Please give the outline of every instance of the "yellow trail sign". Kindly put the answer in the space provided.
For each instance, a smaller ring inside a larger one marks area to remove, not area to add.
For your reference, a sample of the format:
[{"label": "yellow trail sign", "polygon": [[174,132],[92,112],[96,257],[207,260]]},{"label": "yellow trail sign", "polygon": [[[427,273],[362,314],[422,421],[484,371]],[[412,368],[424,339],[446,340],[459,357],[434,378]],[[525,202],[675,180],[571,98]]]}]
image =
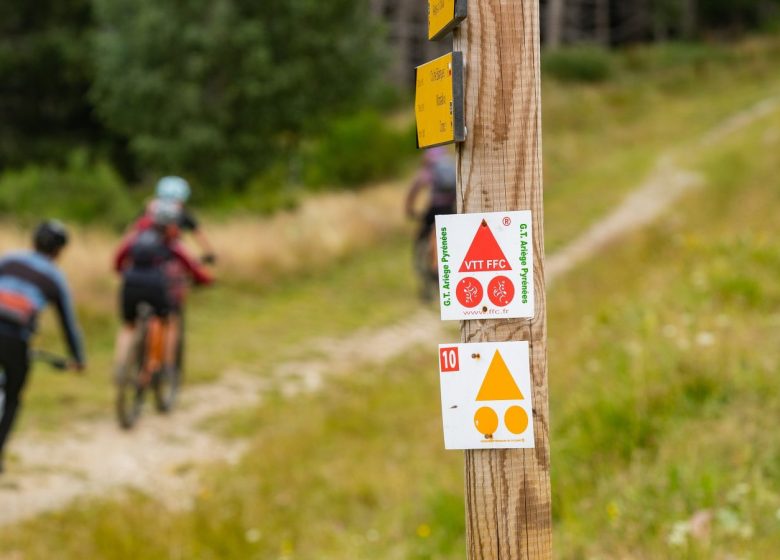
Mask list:
[{"label": "yellow trail sign", "polygon": [[465,140],[465,129],[463,95],[463,57],[461,52],[452,52],[416,68],[416,76],[415,116],[417,124],[418,148],[426,148]]},{"label": "yellow trail sign", "polygon": [[467,0],[428,0],[429,6],[429,40],[436,40],[446,35],[466,17],[467,13]]}]

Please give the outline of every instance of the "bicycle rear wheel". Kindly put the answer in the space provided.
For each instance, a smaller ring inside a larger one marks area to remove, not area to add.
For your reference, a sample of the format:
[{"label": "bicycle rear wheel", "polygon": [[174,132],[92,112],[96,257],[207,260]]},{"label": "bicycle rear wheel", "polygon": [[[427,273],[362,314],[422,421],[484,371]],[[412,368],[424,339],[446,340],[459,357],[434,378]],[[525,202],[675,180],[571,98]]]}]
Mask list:
[{"label": "bicycle rear wheel", "polygon": [[149,317],[147,313],[140,315],[131,349],[122,368],[117,384],[116,410],[119,423],[122,428],[127,430],[132,429],[137,422],[141,414],[143,404],[145,388],[142,381],[146,356],[146,339],[148,331],[148,325]]},{"label": "bicycle rear wheel", "polygon": [[153,387],[154,391],[156,408],[159,413],[169,413],[174,409],[178,395],[180,385],[183,362],[183,353],[184,325],[183,316],[179,317],[179,326],[180,332],[176,352],[176,365],[172,370],[164,366],[155,376]]},{"label": "bicycle rear wheel", "polygon": [[423,301],[428,302],[433,301],[437,298],[439,286],[438,283],[438,268],[436,267],[435,242],[431,238],[433,231],[429,234],[422,238],[416,240],[414,246],[414,267],[420,283],[420,296]]}]

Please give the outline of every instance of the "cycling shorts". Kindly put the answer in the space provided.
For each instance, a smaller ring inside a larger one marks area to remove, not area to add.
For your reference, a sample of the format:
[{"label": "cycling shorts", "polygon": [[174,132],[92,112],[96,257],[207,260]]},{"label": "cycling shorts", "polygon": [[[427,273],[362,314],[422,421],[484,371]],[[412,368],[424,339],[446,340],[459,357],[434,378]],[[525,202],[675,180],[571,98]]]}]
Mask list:
[{"label": "cycling shorts", "polygon": [[127,323],[134,323],[137,318],[139,305],[143,303],[148,304],[153,310],[156,316],[166,318],[172,312],[177,311],[170,297],[168,283],[164,274],[159,269],[133,269],[124,273],[121,293],[120,312],[123,320]]}]

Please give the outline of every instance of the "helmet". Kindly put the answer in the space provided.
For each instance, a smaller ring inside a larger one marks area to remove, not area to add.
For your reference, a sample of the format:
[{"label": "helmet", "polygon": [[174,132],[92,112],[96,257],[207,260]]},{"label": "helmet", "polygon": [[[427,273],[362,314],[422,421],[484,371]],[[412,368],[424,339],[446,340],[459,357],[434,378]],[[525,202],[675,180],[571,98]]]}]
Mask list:
[{"label": "helmet", "polygon": [[447,156],[448,152],[446,148],[442,147],[435,147],[429,149],[425,151],[424,159],[426,163],[434,163]]},{"label": "helmet", "polygon": [[179,203],[173,200],[159,198],[153,201],[149,206],[148,210],[154,225],[162,227],[178,224],[181,216],[181,207]]},{"label": "helmet", "polygon": [[159,180],[156,187],[156,196],[161,199],[167,200],[171,200],[183,203],[187,202],[191,194],[191,189],[189,183],[183,178],[175,176],[166,176]]},{"label": "helmet", "polygon": [[54,255],[67,245],[69,236],[67,229],[60,221],[54,220],[46,220],[38,225],[34,231],[33,242],[36,251],[48,255]]}]

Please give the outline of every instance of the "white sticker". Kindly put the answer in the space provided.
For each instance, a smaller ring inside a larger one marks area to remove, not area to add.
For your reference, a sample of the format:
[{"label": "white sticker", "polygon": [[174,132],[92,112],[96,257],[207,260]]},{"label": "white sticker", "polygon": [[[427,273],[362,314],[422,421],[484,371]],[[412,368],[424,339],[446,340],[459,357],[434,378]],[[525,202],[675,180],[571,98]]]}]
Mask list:
[{"label": "white sticker", "polygon": [[534,284],[532,224],[531,211],[516,211],[491,213],[436,216],[441,315],[442,320],[533,318],[534,314]]},{"label": "white sticker", "polygon": [[439,355],[442,407],[445,448],[454,450],[471,449],[535,448],[529,346],[528,342],[504,342],[498,343],[452,344],[439,346]]}]

